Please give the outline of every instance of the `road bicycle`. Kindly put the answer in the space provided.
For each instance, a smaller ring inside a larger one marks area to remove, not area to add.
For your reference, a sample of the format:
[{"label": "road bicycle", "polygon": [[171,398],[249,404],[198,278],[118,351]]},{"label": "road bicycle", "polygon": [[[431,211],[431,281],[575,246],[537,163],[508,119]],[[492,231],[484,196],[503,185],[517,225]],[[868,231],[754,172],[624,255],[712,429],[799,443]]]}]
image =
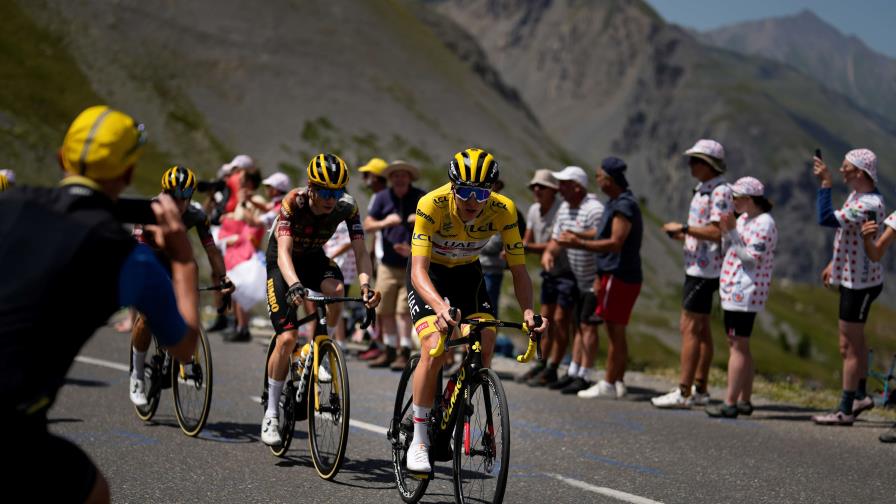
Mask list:
[{"label": "road bicycle", "polygon": [[896,373],[896,354],[893,355],[888,370],[886,374],[877,371],[873,369],[873,349],[870,349],[868,359],[869,366],[868,373],[868,377],[878,380],[881,384],[882,388],[879,395],[874,398],[876,405],[887,407],[896,407]]},{"label": "road bicycle", "polygon": [[[529,343],[526,353],[517,357],[517,362],[527,362],[536,354],[541,361],[540,335],[523,323],[481,319],[463,319],[458,324],[466,326],[469,335],[447,341],[447,333],[442,334],[437,348],[430,351],[430,356],[437,357],[447,348],[470,345],[457,372],[451,376],[431,411],[429,427],[431,461],[453,461],[453,481],[456,502],[501,502],[506,488],[510,451],[510,420],[505,391],[497,374],[483,366],[481,351],[481,330],[488,328],[509,328],[518,329],[529,336]],[[393,467],[397,485],[402,501],[415,504],[423,496],[434,473],[416,474],[407,470],[406,461],[407,451],[413,438],[412,397],[412,380],[414,371],[419,361],[419,355],[415,355],[408,361],[399,382],[393,414],[387,434],[391,446]],[[436,390],[441,390],[442,375],[440,370]],[[535,324],[541,326],[541,316],[535,316]]]},{"label": "road bicycle", "polygon": [[[327,336],[326,315],[326,305],[339,302],[351,302],[364,303],[364,299],[349,297],[329,297],[310,295],[303,299],[315,303],[315,312],[297,321],[297,327],[313,321],[317,322],[312,342],[304,344],[298,341],[291,354],[288,375],[278,402],[280,445],[268,447],[275,456],[284,457],[290,446],[296,421],[308,420],[309,443],[313,464],[320,478],[330,480],[336,476],[343,463],[348,435],[350,412],[349,384],[344,355],[339,346]],[[268,347],[261,398],[262,409],[266,410],[268,401],[268,361],[276,346],[276,334],[271,339]],[[360,328],[365,329],[375,321],[374,309],[368,309]]]},{"label": "road bicycle", "polygon": [[[183,363],[176,361],[159,343],[153,335],[151,347],[147,353],[149,360],[145,366],[145,378],[147,405],[134,407],[138,416],[143,421],[151,421],[157,410],[160,401],[162,390],[171,388],[174,396],[175,415],[179,426],[186,436],[195,437],[200,433],[206,424],[210,410],[213,385],[212,359],[209,341],[204,329],[200,324],[195,351],[191,362]],[[224,285],[199,288],[199,291],[223,290]],[[221,312],[229,305],[230,295],[225,295]],[[131,370],[133,372],[133,359],[130,358]],[[130,351],[133,357],[133,346]]]}]

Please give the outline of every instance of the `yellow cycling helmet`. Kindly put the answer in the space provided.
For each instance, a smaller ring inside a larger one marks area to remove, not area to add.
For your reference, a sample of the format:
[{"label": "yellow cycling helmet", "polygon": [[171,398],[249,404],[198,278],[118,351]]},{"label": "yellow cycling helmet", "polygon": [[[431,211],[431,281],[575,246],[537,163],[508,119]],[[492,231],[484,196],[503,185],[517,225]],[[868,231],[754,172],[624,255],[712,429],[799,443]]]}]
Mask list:
[{"label": "yellow cycling helmet", "polygon": [[180,165],[176,165],[166,170],[163,175],[161,181],[162,190],[173,197],[179,199],[190,199],[197,187],[197,179],[194,173],[189,169]]},{"label": "yellow cycling helmet", "polygon": [[9,180],[8,179],[5,174],[1,173],[0,174],[0,192],[2,192],[10,188]]},{"label": "yellow cycling helmet", "polygon": [[321,153],[314,157],[308,165],[307,170],[308,180],[314,185],[331,189],[341,189],[346,186],[349,178],[348,167],[342,159],[333,154]]},{"label": "yellow cycling helmet", "polygon": [[67,173],[84,176],[96,180],[106,180],[113,179],[124,173],[127,168],[134,165],[141,155],[141,148],[147,139],[143,125],[124,113],[105,106],[93,106],[81,112],[72,123],[65,136],[60,152],[63,167]]},{"label": "yellow cycling helmet", "polygon": [[490,187],[499,177],[498,163],[490,153],[478,148],[469,148],[455,154],[449,165],[449,178],[453,184],[458,185]]}]

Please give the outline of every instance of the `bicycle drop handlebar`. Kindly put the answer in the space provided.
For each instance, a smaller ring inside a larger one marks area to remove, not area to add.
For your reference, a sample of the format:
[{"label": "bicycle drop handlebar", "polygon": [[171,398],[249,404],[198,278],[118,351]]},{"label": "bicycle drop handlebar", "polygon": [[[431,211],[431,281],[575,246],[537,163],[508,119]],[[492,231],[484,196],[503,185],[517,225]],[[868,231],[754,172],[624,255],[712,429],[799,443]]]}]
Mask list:
[{"label": "bicycle drop handlebar", "polygon": [[[312,295],[306,295],[303,299],[319,304],[326,305],[341,302],[355,302],[364,304],[366,301],[359,297],[332,297]],[[375,309],[371,308],[366,308],[364,321],[360,324],[360,329],[364,330],[374,323],[375,325],[376,318]]]},{"label": "bicycle drop handlebar", "polygon": [[[442,355],[446,348],[467,344],[468,340],[463,338],[451,341],[448,340],[449,334],[453,333],[462,324],[480,328],[491,327],[501,327],[518,329],[529,337],[529,341],[527,349],[525,353],[517,356],[516,361],[523,363],[529,362],[534,354],[537,354],[537,359],[542,361],[541,348],[541,333],[536,331],[525,323],[510,322],[492,319],[462,319],[451,330],[441,333],[437,347],[429,351],[430,357],[438,357]],[[534,315],[535,326],[540,327],[543,322],[541,315]],[[457,308],[450,308],[449,314],[454,319],[457,315]]]},{"label": "bicycle drop handlebar", "polygon": [[[218,314],[221,315],[230,307],[231,303],[232,294],[228,293],[223,295],[222,299],[222,303],[221,307],[217,309]],[[222,283],[220,284],[202,287],[199,287],[198,291],[202,292],[209,291],[219,291],[223,290],[232,286],[232,284],[226,284]]]}]

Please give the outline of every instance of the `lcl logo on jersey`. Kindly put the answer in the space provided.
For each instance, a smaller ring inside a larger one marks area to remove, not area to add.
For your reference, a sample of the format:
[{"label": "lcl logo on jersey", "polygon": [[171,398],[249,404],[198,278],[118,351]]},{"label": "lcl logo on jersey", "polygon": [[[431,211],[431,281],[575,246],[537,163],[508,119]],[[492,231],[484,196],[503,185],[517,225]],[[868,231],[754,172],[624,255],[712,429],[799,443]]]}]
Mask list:
[{"label": "lcl logo on jersey", "polygon": [[497,231],[492,222],[482,225],[469,225],[464,227],[468,233],[481,233],[493,231]]}]

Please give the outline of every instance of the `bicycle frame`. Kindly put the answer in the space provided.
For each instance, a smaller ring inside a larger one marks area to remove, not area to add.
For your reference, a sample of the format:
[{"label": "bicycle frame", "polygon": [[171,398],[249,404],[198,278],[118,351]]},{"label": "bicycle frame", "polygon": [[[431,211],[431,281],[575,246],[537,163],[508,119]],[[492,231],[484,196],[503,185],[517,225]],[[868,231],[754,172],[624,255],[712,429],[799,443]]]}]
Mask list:
[{"label": "bicycle frame", "polygon": [[890,397],[896,392],[891,385],[891,381],[896,380],[896,374],[893,373],[896,371],[896,354],[893,355],[887,374],[875,371],[872,367],[873,361],[873,349],[869,349],[868,362],[869,363],[868,376],[877,379],[882,383],[883,389],[881,395],[882,399],[880,404],[885,405],[892,405],[890,402]]}]

